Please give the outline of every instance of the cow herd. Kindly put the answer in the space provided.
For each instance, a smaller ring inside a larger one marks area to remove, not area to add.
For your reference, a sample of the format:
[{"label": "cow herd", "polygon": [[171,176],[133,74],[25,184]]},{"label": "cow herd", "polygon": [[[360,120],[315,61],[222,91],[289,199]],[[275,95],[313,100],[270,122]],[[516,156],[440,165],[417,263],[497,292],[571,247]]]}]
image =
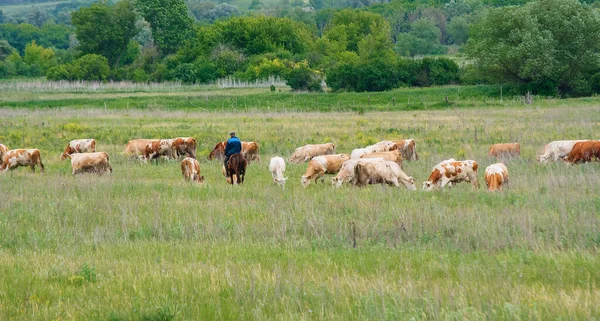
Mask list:
[{"label": "cow herd", "polygon": [[[335,144],[331,143],[308,145],[297,148],[288,160],[289,163],[308,163],[307,169],[300,181],[302,186],[307,187],[312,183],[324,182],[326,174],[337,175],[331,179],[333,186],[338,187],[345,183],[361,187],[371,184],[384,184],[396,186],[404,186],[410,190],[416,190],[415,180],[403,171],[403,161],[415,161],[419,159],[414,138],[396,141],[382,141],[372,145],[355,149],[349,154],[336,154]],[[184,179],[193,182],[202,183],[205,179],[200,174],[200,165],[196,158],[197,141],[190,137],[178,137],[170,139],[135,139],[127,143],[124,154],[132,158],[136,158],[145,163],[160,157],[181,160],[181,169]],[[92,139],[79,139],[69,142],[61,156],[61,160],[70,158],[73,175],[85,173],[113,173],[108,154],[104,152],[96,152],[96,141]],[[423,184],[423,190],[428,191],[449,187],[461,182],[469,182],[474,189],[479,187],[477,162],[472,160],[458,161],[452,158],[434,166],[428,179]],[[543,154],[536,157],[539,163],[562,160],[569,164],[588,162],[600,159],[600,141],[592,140],[564,140],[552,142],[546,145]],[[22,166],[29,166],[34,172],[37,165],[43,173],[44,166],[38,149],[11,149],[0,143],[0,173]],[[509,180],[508,167],[503,163],[499,162],[486,167],[484,178],[488,191],[499,191],[508,186]],[[516,143],[491,145],[488,156],[504,159],[520,156],[520,145]],[[287,162],[281,157],[272,157],[268,166],[274,182],[284,187],[287,180],[284,176]],[[241,158],[247,161],[260,161],[259,147],[256,142],[242,142]],[[209,154],[208,159],[224,159],[225,142],[219,142]],[[234,185],[236,180],[227,180]]]}]

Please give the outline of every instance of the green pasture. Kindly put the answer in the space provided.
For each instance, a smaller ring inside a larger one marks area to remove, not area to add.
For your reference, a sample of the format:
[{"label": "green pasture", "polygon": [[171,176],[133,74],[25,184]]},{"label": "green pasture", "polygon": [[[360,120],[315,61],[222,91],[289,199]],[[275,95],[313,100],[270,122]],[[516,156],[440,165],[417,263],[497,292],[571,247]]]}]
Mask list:
[{"label": "green pasture", "polygon": [[[546,143],[557,139],[600,138],[600,103],[597,98],[565,100],[534,99],[534,105],[524,105],[516,98],[450,96],[448,106],[433,106],[433,98],[425,98],[425,106],[412,111],[405,102],[390,107],[385,104],[393,97],[418,97],[417,89],[374,94],[297,94],[256,89],[178,93],[2,93],[0,100],[0,142],[12,148],[39,148],[47,171],[43,174],[24,168],[0,175],[0,320],[491,320],[596,320],[600,318],[600,166],[596,163],[573,166],[557,163],[541,166],[534,159]],[[404,163],[405,172],[416,179],[419,191],[380,186],[332,188],[329,175],[324,183],[303,188],[299,182],[307,164],[288,164],[286,189],[274,185],[267,167],[271,156],[289,157],[297,146],[331,141],[344,153],[384,139],[416,138],[419,161]],[[202,186],[183,182],[178,162],[162,160],[148,165],[126,159],[121,153],[128,139],[170,137],[193,136],[199,141],[198,156],[206,181]],[[233,129],[243,139],[260,143],[261,161],[249,164],[244,186],[228,186],[220,171],[220,162],[206,160],[209,151]],[[113,175],[72,177],[69,162],[58,160],[69,139],[96,138],[98,151],[108,151],[114,171]],[[451,190],[427,193],[419,189],[436,162],[451,157],[479,162],[479,191],[464,182]],[[486,156],[490,143],[521,142],[522,157],[508,161],[512,187],[503,193],[487,193],[483,179],[484,168],[497,160]],[[428,91],[441,98],[440,90],[463,90],[451,87]],[[225,104],[238,98],[238,106]],[[372,107],[364,104],[370,95]],[[320,104],[308,106],[316,98]]]}]

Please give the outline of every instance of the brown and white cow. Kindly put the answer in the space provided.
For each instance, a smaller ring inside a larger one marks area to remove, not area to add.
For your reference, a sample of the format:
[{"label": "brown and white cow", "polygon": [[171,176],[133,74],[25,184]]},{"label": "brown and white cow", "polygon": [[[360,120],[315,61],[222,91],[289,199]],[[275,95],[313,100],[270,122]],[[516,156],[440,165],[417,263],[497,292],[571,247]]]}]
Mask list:
[{"label": "brown and white cow", "polygon": [[502,144],[495,144],[490,147],[488,155],[494,157],[501,158],[520,157],[520,143],[504,143]]},{"label": "brown and white cow", "polygon": [[135,140],[130,140],[127,144],[125,149],[124,152],[125,155],[129,156],[129,158],[140,158],[144,155],[146,148],[147,145],[152,142],[157,141],[157,139],[133,139]]},{"label": "brown and white cow", "polygon": [[386,152],[381,152],[375,153],[365,154],[361,156],[361,159],[372,158],[381,158],[387,161],[392,161],[396,163],[402,168],[403,166],[403,157],[400,151],[398,150],[392,150],[394,151]]},{"label": "brown and white cow", "polygon": [[417,161],[418,159],[418,154],[416,150],[416,143],[414,139],[408,139],[404,140],[399,140],[393,141],[397,146],[400,151],[401,151],[403,159],[409,161]]},{"label": "brown and white cow", "polygon": [[72,175],[88,173],[95,173],[100,175],[107,172],[112,174],[112,168],[109,161],[109,157],[107,153],[103,152],[94,152],[92,153],[77,153],[66,156],[71,159]]},{"label": "brown and white cow", "polygon": [[447,185],[452,186],[463,181],[470,182],[474,189],[479,187],[477,175],[478,166],[476,162],[472,160],[457,161],[454,159],[450,159],[441,162],[432,168],[432,172],[427,181],[423,182],[423,190],[430,191],[436,188],[442,188]]},{"label": "brown and white cow", "polygon": [[582,162],[600,161],[600,141],[589,140],[589,141],[579,142],[575,143],[572,149],[565,158],[564,161],[565,163],[576,164]]},{"label": "brown and white cow", "polygon": [[77,153],[91,153],[96,151],[96,141],[93,139],[79,139],[70,141],[61,156],[61,161],[67,158],[69,155]]},{"label": "brown and white cow", "polygon": [[[258,143],[254,142],[250,142],[242,141],[242,149],[241,153],[243,154],[247,161],[253,160],[254,161],[260,161],[259,148]],[[224,161],[225,156],[225,152],[226,142],[223,141],[216,144],[212,151],[209,154],[208,159],[212,160],[216,158]]]},{"label": "brown and white cow", "polygon": [[146,162],[163,156],[169,159],[177,159],[177,154],[172,139],[159,139],[151,142],[147,144],[143,154],[143,158]]},{"label": "brown and white cow", "polygon": [[200,165],[198,161],[194,158],[190,157],[187,157],[182,160],[181,165],[181,169],[184,180],[192,182],[203,183],[205,177],[200,175]]},{"label": "brown and white cow", "polygon": [[390,161],[381,161],[377,162],[357,163],[355,167],[356,186],[363,187],[369,184],[387,184],[399,187],[401,182],[407,189],[412,191],[416,190],[414,179],[405,174],[397,163]]},{"label": "brown and white cow", "polygon": [[338,172],[342,166],[344,162],[350,159],[350,156],[347,154],[336,154],[334,155],[324,155],[315,157],[308,163],[308,167],[305,173],[301,179],[301,183],[303,187],[307,187],[310,183],[312,178],[317,184],[319,177],[324,184],[324,174],[334,174]]},{"label": "brown and white cow", "polygon": [[355,149],[351,153],[351,159],[360,159],[363,155],[368,154],[382,152],[392,151],[398,149],[398,146],[394,142],[390,141],[382,141],[375,144],[367,146],[368,147]]},{"label": "brown and white cow", "polygon": [[0,166],[3,162],[3,157],[9,149],[6,145],[0,144]]},{"label": "brown and white cow", "polygon": [[559,141],[554,141],[547,144],[544,149],[544,153],[536,157],[539,163],[546,163],[549,161],[557,161],[567,156],[572,150],[575,144],[579,142],[584,142],[589,140],[563,140]]},{"label": "brown and white cow", "polygon": [[351,159],[343,163],[338,173],[332,180],[332,185],[336,187],[341,187],[343,183],[349,183],[355,185],[356,181],[355,172],[355,166],[359,163],[376,162],[380,162],[385,161],[381,158],[361,158],[359,159]]},{"label": "brown and white cow", "polygon": [[34,173],[36,165],[40,167],[40,171],[44,173],[44,166],[41,160],[40,153],[38,149],[15,149],[13,150],[8,150],[4,155],[3,161],[0,167],[0,172],[5,172],[9,170],[13,170],[20,166],[29,166]]},{"label": "brown and white cow", "polygon": [[335,154],[335,144],[331,143],[310,145],[306,145],[301,147],[296,148],[293,154],[288,160],[291,163],[301,163],[306,162],[317,156],[328,155]]},{"label": "brown and white cow", "polygon": [[284,187],[287,179],[284,175],[286,168],[285,162],[283,158],[281,157],[274,157],[270,159],[269,170],[270,171],[274,182],[278,184],[282,187]]},{"label": "brown and white cow", "polygon": [[487,167],[485,171],[485,177],[484,177],[487,187],[488,191],[501,191],[504,187],[508,187],[509,181],[508,170],[505,164],[501,163],[496,163]]},{"label": "brown and white cow", "polygon": [[177,158],[182,157],[180,156],[187,157],[196,158],[196,151],[197,143],[195,139],[191,137],[178,137],[172,139],[172,143],[176,153]]}]

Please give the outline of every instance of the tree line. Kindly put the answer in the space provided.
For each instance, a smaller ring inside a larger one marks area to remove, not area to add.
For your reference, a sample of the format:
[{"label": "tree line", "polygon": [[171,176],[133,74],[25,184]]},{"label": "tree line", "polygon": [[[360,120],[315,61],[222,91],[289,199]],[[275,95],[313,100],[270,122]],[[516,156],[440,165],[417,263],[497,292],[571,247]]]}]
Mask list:
[{"label": "tree line", "polygon": [[[323,80],[335,91],[381,91],[404,86],[424,86],[454,84],[501,83],[538,94],[580,96],[600,92],[599,19],[594,5],[571,0],[506,1],[510,6],[500,6],[497,2],[454,0],[447,2],[398,0],[387,3],[372,2],[352,8],[334,9],[335,2],[310,0],[311,10],[306,10],[239,15],[235,8],[203,2],[186,3],[182,0],[124,0],[114,3],[103,2],[80,8],[70,14],[70,25],[48,23],[40,25],[0,23],[0,73],[0,77],[28,76],[52,79],[85,80],[181,81],[188,83],[203,83],[230,76],[244,80],[253,80],[276,76],[286,80],[293,89],[319,91]],[[452,59],[427,55],[460,52],[463,62],[460,66]]]}]

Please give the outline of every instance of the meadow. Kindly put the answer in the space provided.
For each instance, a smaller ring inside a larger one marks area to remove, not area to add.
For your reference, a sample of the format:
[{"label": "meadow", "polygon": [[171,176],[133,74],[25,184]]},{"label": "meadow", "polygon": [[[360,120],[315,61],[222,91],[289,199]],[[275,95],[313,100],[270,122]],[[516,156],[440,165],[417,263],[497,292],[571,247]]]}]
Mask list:
[{"label": "meadow", "polygon": [[[452,92],[476,92],[482,88],[407,89],[375,94],[300,94],[264,89],[202,89],[171,92],[90,92],[4,91],[0,98],[0,142],[12,147],[39,147],[47,172],[32,174],[26,167],[0,176],[0,320],[409,320],[530,320],[596,320],[600,318],[600,197],[600,166],[596,163],[573,166],[557,163],[541,166],[534,159],[546,143],[557,139],[599,138],[600,99],[535,99],[533,105],[523,105],[518,98],[479,95],[459,96]],[[269,158],[278,155],[287,159],[298,145],[331,141],[344,153],[384,139],[415,138],[420,160],[404,163],[405,172],[416,179],[418,191],[381,186],[332,188],[329,175],[324,184],[299,186],[307,164],[288,164],[285,190],[273,183],[268,168]],[[206,183],[199,185],[184,183],[177,161],[163,161],[147,165],[126,159],[121,153],[128,139],[170,137],[193,136],[199,141],[197,154]],[[241,139],[260,143],[261,161],[250,164],[243,187],[228,186],[220,171],[220,161],[207,161],[208,152],[233,129]],[[58,159],[68,140],[87,137],[98,140],[97,150],[109,152],[114,173],[106,176],[72,176],[69,163]],[[475,160],[480,164],[479,191],[464,183],[450,190],[427,193],[419,189],[435,164],[450,157]],[[483,179],[483,168],[496,161],[486,155],[491,143],[521,142],[522,157],[508,161],[512,188],[501,193],[487,193]],[[246,103],[245,108],[225,103],[237,99]],[[194,108],[195,97],[205,106]],[[413,97],[420,103],[412,105],[406,97]]]}]

